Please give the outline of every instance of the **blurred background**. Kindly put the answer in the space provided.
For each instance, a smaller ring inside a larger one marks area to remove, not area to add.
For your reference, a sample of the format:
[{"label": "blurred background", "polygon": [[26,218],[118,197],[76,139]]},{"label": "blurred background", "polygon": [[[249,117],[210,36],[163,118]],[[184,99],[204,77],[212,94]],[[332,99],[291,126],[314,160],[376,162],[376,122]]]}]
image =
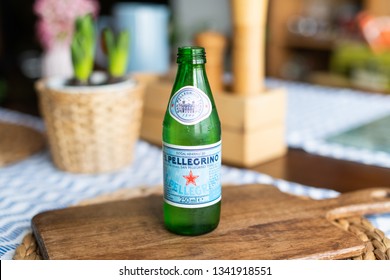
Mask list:
[{"label": "blurred background", "polygon": [[[269,5],[266,36],[266,76],[332,86],[355,88],[375,92],[390,93],[390,6],[388,0],[269,0]],[[98,0],[97,7],[98,28],[110,25],[132,29],[132,44],[129,71],[167,72],[173,63],[177,46],[191,44],[194,34],[201,31],[210,30],[217,31],[223,34],[231,41],[230,0],[196,1],[182,0],[129,1]],[[0,105],[17,110],[33,114],[38,114],[36,94],[34,88],[34,82],[44,75],[44,64],[49,52],[47,47],[38,34],[38,22],[40,18],[34,5],[45,0],[0,0]],[[102,67],[105,62],[98,47],[96,68]],[[230,72],[229,45],[226,52],[225,72]],[[72,0],[60,1],[52,0],[53,3],[66,3],[71,6]]]}]

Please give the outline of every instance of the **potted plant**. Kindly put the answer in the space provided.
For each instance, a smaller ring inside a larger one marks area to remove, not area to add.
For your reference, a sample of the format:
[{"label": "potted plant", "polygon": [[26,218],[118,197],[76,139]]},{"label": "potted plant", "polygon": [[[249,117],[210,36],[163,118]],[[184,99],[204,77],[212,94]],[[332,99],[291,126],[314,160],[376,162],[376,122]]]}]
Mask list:
[{"label": "potted plant", "polygon": [[47,77],[63,75],[68,76],[73,76],[73,70],[69,46],[71,42],[74,28],[74,23],[77,17],[90,13],[96,16],[99,10],[99,4],[98,0],[65,0],[61,1],[55,0],[35,0],[33,8],[34,12],[37,17],[36,28],[36,32],[37,38],[41,45],[43,50],[42,57],[42,75]]},{"label": "potted plant", "polygon": [[66,171],[80,173],[94,173],[107,172],[119,169],[132,162],[134,144],[138,138],[140,129],[144,87],[141,83],[125,75],[129,42],[129,34],[123,31],[116,35],[111,29],[104,29],[102,36],[108,60],[107,71],[93,72],[94,57],[97,38],[94,21],[92,15],[85,15],[76,19],[71,48],[72,60],[74,71],[74,78],[55,77],[39,80],[36,85],[40,102],[40,109],[46,125],[50,149],[54,163],[59,168]]}]

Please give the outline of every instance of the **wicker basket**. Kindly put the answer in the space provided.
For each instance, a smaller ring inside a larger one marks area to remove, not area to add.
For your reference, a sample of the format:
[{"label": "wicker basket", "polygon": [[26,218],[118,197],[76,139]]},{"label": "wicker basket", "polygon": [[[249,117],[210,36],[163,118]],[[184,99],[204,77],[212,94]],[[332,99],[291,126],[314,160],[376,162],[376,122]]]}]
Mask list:
[{"label": "wicker basket", "polygon": [[119,87],[111,86],[93,86],[87,91],[85,87],[77,91],[74,86],[71,91],[48,87],[46,80],[39,80],[36,84],[36,88],[39,94],[40,109],[45,122],[52,159],[57,167],[65,171],[79,173],[97,173],[113,171],[124,167],[132,162],[134,145],[139,135],[141,121],[143,100],[144,85],[139,82],[126,84],[122,83]]}]

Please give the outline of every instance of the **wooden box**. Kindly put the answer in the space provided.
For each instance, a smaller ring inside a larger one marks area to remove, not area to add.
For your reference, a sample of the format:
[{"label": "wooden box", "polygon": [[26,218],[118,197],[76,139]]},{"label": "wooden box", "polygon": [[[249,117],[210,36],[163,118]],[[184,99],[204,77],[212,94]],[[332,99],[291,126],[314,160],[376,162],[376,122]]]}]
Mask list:
[{"label": "wooden box", "polygon": [[[285,136],[285,127],[286,95],[285,90],[281,88],[275,89],[267,89],[264,93],[253,96],[240,96],[229,93],[213,93],[222,127],[222,157],[223,163],[243,167],[250,167],[283,155],[286,151]],[[157,145],[161,145],[162,137],[162,124],[172,87],[174,81],[165,77],[157,78],[146,77],[148,84],[146,88],[143,116],[141,130],[141,138]]]}]

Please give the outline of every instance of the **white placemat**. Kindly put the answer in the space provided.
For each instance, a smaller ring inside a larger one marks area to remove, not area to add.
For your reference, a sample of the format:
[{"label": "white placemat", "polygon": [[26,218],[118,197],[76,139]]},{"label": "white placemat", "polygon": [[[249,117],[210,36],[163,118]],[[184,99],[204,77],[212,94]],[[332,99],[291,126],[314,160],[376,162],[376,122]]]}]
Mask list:
[{"label": "white placemat", "polygon": [[[348,89],[324,87],[301,83],[281,81],[282,80],[268,79],[266,84],[271,87],[283,87],[288,91],[287,122],[287,130],[286,141],[289,147],[300,148],[310,153],[377,166],[386,167],[390,167],[390,153],[382,151],[376,151],[328,142],[327,138],[390,115],[390,95],[384,95],[364,92]],[[389,124],[389,134],[390,132],[390,122]]]}]

